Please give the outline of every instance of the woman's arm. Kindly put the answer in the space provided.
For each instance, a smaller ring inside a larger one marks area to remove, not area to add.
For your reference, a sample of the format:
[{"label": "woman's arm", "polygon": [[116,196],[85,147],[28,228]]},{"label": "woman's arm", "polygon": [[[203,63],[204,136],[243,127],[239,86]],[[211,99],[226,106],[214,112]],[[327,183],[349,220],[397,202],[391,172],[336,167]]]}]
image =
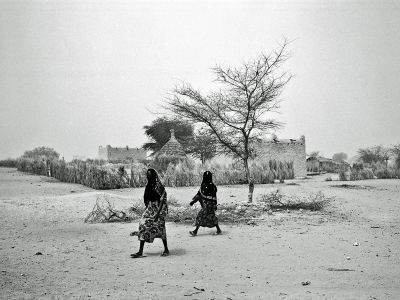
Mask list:
[{"label": "woman's arm", "polygon": [[154,220],[157,221],[159,217],[161,210],[163,207],[165,200],[165,191],[162,196],[160,198],[160,204],[157,212],[154,217]]},{"label": "woman's arm", "polygon": [[198,191],[196,195],[195,195],[190,203],[190,206],[194,205],[196,202],[200,200],[201,196],[200,197],[200,192]]}]

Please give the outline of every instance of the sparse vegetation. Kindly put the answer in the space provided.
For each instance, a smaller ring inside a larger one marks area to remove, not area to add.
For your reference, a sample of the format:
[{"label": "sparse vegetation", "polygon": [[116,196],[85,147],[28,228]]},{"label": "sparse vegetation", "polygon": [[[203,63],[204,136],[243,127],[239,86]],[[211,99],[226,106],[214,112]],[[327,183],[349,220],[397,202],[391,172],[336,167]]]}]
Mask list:
[{"label": "sparse vegetation", "polygon": [[368,163],[368,168],[362,163],[356,163],[351,167],[350,171],[343,169],[339,170],[339,180],[344,181],[351,181],[373,179],[389,179],[400,178],[400,170],[392,166],[390,167],[386,166],[386,164],[381,162],[375,163]]},{"label": "sparse vegetation", "polygon": [[1,160],[0,161],[0,167],[4,167],[13,168],[17,167],[17,160],[15,159],[7,158],[9,159]]},{"label": "sparse vegetation", "polygon": [[[246,223],[255,218],[259,217],[266,212],[269,208],[252,205],[251,206],[235,204],[218,204],[217,215],[220,222],[233,223]],[[166,221],[178,223],[194,223],[197,215],[200,208],[181,204],[173,198],[168,199],[168,213]],[[140,219],[145,209],[144,203],[140,200],[137,200],[127,211],[128,218],[124,219],[119,220],[127,222]]]},{"label": "sparse vegetation", "polygon": [[84,220],[85,223],[95,223],[118,222],[127,222],[133,220],[126,212],[115,209],[113,203],[110,198],[108,194],[102,194],[97,197],[95,205],[92,210]]},{"label": "sparse vegetation", "polygon": [[[95,161],[89,160],[85,161],[75,160],[71,162],[67,162],[61,159],[29,158],[20,157],[17,161],[17,168],[21,171],[40,175],[53,177],[63,182],[76,183],[100,190],[125,188],[130,187],[141,187],[146,185],[146,171],[148,167],[152,167],[157,170],[161,170],[160,175],[163,185],[176,187],[200,185],[203,172],[209,169],[214,175],[214,180],[217,185],[242,184],[246,182],[245,172],[234,163],[224,164],[220,164],[213,162],[206,162],[205,165],[197,163],[190,159],[183,159],[165,158],[152,161],[147,165],[143,163],[125,164],[112,164],[101,161]],[[257,183],[274,183],[275,179],[283,183],[285,179],[293,179],[294,175],[293,166],[293,162],[280,162],[273,160],[267,163],[257,162],[252,163],[251,167],[253,171],[254,181]]]},{"label": "sparse vegetation", "polygon": [[277,190],[266,195],[262,195],[261,199],[260,201],[265,203],[269,208],[273,210],[279,209],[297,210],[301,209],[305,210],[316,211],[322,210],[333,198],[327,197],[321,192],[314,194],[308,195],[307,197],[303,197],[290,195],[284,195],[278,190]]},{"label": "sparse vegetation", "polygon": [[[260,217],[265,214],[270,214],[274,211],[289,210],[301,210],[320,211],[333,199],[327,197],[321,192],[303,197],[283,194],[278,190],[265,195],[262,195],[258,202],[252,204],[224,203],[218,205],[217,215],[220,222],[233,223],[245,223],[250,224],[251,221]],[[110,196],[106,194],[98,195],[95,206],[85,219],[85,222],[93,223],[114,222],[130,222],[140,219],[145,209],[144,204],[142,200],[136,200],[128,210],[122,211],[115,209]],[[171,197],[168,200],[168,213],[166,221],[178,223],[193,223],[200,208],[179,203],[175,198]]]}]

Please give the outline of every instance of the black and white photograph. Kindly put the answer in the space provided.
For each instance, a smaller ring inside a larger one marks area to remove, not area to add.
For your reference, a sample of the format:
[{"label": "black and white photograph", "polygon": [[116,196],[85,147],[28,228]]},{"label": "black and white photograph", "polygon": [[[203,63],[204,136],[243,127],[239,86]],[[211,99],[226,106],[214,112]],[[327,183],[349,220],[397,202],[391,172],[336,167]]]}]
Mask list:
[{"label": "black and white photograph", "polygon": [[138,299],[142,300],[175,299],[193,300],[292,299],[400,299],[400,1],[336,0],[0,0],[0,299]]}]

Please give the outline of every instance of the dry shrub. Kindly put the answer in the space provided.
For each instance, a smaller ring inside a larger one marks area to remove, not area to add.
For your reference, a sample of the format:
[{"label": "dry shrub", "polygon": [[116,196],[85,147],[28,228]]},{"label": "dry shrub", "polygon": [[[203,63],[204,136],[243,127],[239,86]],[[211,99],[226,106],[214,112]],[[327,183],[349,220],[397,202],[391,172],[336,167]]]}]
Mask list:
[{"label": "dry shrub", "polygon": [[[235,223],[247,223],[248,221],[261,215],[266,211],[266,207],[257,206],[256,204],[249,205],[245,204],[219,204],[216,213],[220,222]],[[194,206],[189,206],[189,204],[181,204],[173,198],[168,199],[168,213],[166,219],[169,222],[193,224],[199,211],[202,208],[198,205]],[[145,207],[142,201],[136,201],[128,210],[127,214],[134,220],[139,220],[144,211]]]},{"label": "dry shrub", "polygon": [[115,209],[109,195],[105,194],[97,195],[96,203],[93,208],[84,221],[87,223],[94,223],[117,222],[128,222],[132,220],[132,217],[127,214],[126,212]]},{"label": "dry shrub", "polygon": [[304,210],[317,211],[321,210],[333,199],[325,196],[321,191],[315,194],[311,194],[305,197],[296,196],[292,195],[284,195],[278,190],[277,190],[266,195],[262,195],[260,201],[266,204],[270,209],[275,210],[273,209],[297,210],[302,209]]},{"label": "dry shrub", "polygon": [[[262,195],[260,201],[251,204],[245,203],[236,204],[238,203],[219,204],[216,213],[220,222],[231,223],[247,223],[247,224],[267,213],[271,213],[274,210],[296,210],[301,209],[315,211],[321,210],[328,204],[331,199],[327,197],[321,192],[303,198],[295,196],[285,196],[278,190],[266,195]],[[138,200],[126,211],[120,211],[115,209],[108,195],[102,193],[98,198],[92,212],[86,217],[85,222],[93,223],[116,222],[127,222],[136,221],[140,219],[145,210],[144,201]],[[187,204],[182,204],[172,197],[168,201],[168,213],[166,218],[166,222],[185,223],[193,224],[200,209],[198,205],[192,207]]]}]

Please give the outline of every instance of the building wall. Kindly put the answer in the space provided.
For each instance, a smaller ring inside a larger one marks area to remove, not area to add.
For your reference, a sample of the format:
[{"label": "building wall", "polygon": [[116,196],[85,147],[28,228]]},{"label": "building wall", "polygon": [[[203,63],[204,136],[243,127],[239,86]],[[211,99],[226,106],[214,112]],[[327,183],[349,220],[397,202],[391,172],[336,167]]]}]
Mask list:
[{"label": "building wall", "polygon": [[112,147],[109,144],[105,147],[100,146],[98,150],[98,153],[99,159],[103,159],[108,161],[119,160],[137,160],[135,161],[147,159],[146,158],[146,150],[138,148],[120,147]]},{"label": "building wall", "polygon": [[102,160],[108,160],[108,156],[107,147],[105,147],[99,146],[98,151],[98,158]]},{"label": "building wall", "polygon": [[308,158],[306,163],[307,167],[307,171],[310,172],[320,172],[320,164],[317,158],[315,157],[312,157]]},{"label": "building wall", "polygon": [[270,140],[261,142],[257,148],[257,159],[268,161],[274,159],[278,161],[293,161],[294,173],[295,177],[306,177],[306,167],[307,169],[306,160],[305,138],[303,135],[300,139],[296,140],[292,139],[288,140]]},{"label": "building wall", "polygon": [[316,157],[311,157],[307,159],[307,171],[312,172],[326,172],[335,173],[339,171],[341,169],[345,169],[345,170],[349,169],[349,164],[345,162],[336,162],[331,159]]}]

